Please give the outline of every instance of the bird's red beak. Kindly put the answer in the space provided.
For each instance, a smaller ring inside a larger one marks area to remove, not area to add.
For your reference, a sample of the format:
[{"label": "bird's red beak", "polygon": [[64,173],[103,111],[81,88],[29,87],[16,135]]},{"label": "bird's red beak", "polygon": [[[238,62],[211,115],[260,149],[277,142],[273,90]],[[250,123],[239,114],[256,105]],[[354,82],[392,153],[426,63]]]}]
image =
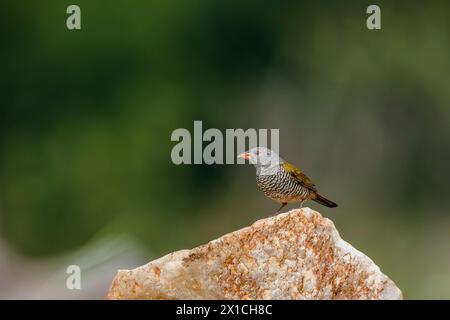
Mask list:
[{"label": "bird's red beak", "polygon": [[239,157],[242,158],[246,160],[249,160],[251,156],[249,153],[245,152],[241,154],[237,157]]}]

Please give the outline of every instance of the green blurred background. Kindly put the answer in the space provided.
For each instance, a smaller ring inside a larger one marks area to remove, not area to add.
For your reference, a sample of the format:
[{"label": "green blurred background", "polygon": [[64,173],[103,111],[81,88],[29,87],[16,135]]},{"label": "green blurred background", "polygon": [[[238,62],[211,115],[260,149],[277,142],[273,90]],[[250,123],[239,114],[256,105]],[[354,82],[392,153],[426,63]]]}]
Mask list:
[{"label": "green blurred background", "polygon": [[[98,266],[90,272],[107,275],[95,290],[78,293],[78,297],[102,298],[117,268],[129,268],[174,250],[193,247],[270,215],[277,206],[256,189],[253,167],[233,165],[174,165],[170,160],[172,130],[179,128],[193,129],[193,120],[202,120],[205,128],[280,128],[280,154],[304,170],[325,194],[341,206],[331,210],[312,203],[307,204],[334,221],[343,238],[373,259],[401,288],[405,298],[450,298],[450,2],[375,1],[381,8],[382,30],[372,32],[366,28],[366,9],[373,1],[206,1],[56,1],[39,1],[1,1],[0,6],[1,60],[0,98],[0,298],[25,297],[54,298],[65,284],[65,267],[80,260]],[[69,32],[66,27],[66,7],[71,4],[80,5],[82,30]],[[117,261],[109,248],[125,243]],[[135,252],[133,259],[121,254]]]}]

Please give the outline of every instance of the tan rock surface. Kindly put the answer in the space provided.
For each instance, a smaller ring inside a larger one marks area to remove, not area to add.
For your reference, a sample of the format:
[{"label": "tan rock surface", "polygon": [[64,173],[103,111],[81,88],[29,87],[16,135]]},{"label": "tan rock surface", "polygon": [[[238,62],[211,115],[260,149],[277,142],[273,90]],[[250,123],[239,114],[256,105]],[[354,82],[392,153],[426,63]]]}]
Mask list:
[{"label": "tan rock surface", "polygon": [[339,234],[331,220],[308,208],[294,210],[255,222],[252,226],[227,234],[206,244],[190,250],[183,250],[172,253],[132,270],[119,270],[107,295],[107,299],[402,299],[402,293],[389,278],[382,273],[372,260],[340,238]]}]

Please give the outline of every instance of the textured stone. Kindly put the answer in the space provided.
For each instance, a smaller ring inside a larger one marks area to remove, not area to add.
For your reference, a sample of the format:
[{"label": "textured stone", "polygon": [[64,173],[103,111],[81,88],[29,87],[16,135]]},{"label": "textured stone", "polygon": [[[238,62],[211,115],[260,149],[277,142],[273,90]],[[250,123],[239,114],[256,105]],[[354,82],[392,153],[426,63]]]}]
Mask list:
[{"label": "textured stone", "polygon": [[402,293],[389,278],[382,273],[372,260],[340,238],[339,234],[332,222],[309,208],[295,210],[257,221],[253,225],[225,235],[206,244],[190,250],[183,250],[172,253],[132,270],[119,270],[108,293],[107,299],[402,299]]}]

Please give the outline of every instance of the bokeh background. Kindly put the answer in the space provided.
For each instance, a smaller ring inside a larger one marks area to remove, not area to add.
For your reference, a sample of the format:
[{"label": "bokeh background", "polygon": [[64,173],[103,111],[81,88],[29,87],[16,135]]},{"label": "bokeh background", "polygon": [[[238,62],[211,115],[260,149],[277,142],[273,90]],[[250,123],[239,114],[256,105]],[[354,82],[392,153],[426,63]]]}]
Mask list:
[{"label": "bokeh background", "polygon": [[[303,169],[327,196],[341,205],[331,210],[312,203],[307,204],[333,220],[344,239],[373,259],[400,286],[406,299],[450,299],[450,2],[375,1],[381,7],[382,30],[372,32],[366,28],[366,9],[373,1],[212,1],[208,0],[130,1],[7,1],[0,2],[0,298],[103,298],[117,268],[131,268],[172,251],[196,246],[270,215],[277,205],[264,197],[256,187],[253,167],[238,165],[174,165],[170,160],[172,130],[179,128],[193,129],[193,120],[202,120],[205,128],[280,128],[280,154]],[[66,290],[66,267],[74,263],[82,267],[82,290]],[[75,3],[81,7],[82,30],[66,30],[67,6]]]}]

